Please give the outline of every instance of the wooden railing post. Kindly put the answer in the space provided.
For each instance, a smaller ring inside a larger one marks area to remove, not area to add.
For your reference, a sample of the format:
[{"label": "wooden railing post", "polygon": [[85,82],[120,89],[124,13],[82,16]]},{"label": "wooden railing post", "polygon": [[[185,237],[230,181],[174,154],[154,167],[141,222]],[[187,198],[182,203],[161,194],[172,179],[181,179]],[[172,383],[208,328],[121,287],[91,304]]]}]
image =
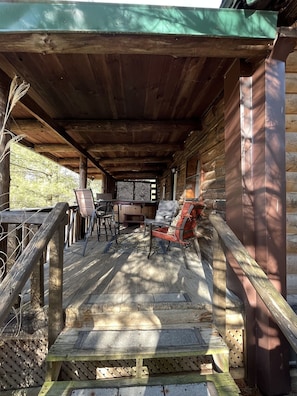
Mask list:
[{"label": "wooden railing post", "polygon": [[44,252],[42,256],[39,261],[39,262],[34,269],[31,276],[31,305],[32,309],[37,309],[43,306],[44,306],[44,270],[45,254]]},{"label": "wooden railing post", "polygon": [[77,241],[78,237],[77,232],[77,207],[70,207],[68,211],[68,223],[66,226],[65,240],[64,247],[68,247],[72,245],[73,243]]},{"label": "wooden railing post", "polygon": [[55,232],[50,242],[50,255],[49,278],[49,301],[48,324],[48,340],[49,348],[53,343],[63,328],[63,307],[62,303],[63,281],[63,257],[65,224],[61,223]]},{"label": "wooden railing post", "polygon": [[[34,268],[31,275],[31,306],[33,310],[38,310],[40,307],[44,306],[44,268],[45,256],[44,251],[43,253],[37,264]],[[39,226],[37,225],[31,226],[31,227],[34,231],[35,234],[38,230]]]},{"label": "wooden railing post", "polygon": [[220,333],[225,340],[226,334],[226,286],[226,258],[218,234],[214,229],[213,234],[213,321]]},{"label": "wooden railing post", "polygon": [[[51,248],[51,271],[52,283],[50,282],[49,286],[51,307],[49,308],[50,314],[50,336],[51,340],[55,339],[57,332],[61,330],[63,326],[62,299],[62,285],[64,234],[64,227],[67,223],[67,212],[69,208],[68,204],[61,202],[56,205],[49,214],[37,212],[15,211],[5,211],[1,212],[1,224],[39,224],[40,227],[16,260],[4,279],[0,283],[0,326],[4,323],[12,307],[17,299],[30,276],[38,264],[52,239]],[[53,304],[59,308],[58,313],[54,312]],[[37,299],[41,300],[41,288]]]}]

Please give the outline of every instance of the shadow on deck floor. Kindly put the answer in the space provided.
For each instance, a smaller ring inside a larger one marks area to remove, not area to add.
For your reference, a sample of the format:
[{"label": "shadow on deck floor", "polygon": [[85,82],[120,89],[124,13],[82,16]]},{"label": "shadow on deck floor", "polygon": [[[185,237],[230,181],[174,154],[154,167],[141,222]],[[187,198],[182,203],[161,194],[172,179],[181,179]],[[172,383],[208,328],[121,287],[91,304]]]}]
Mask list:
[{"label": "shadow on deck floor", "polygon": [[[82,303],[92,294],[99,295],[105,295],[112,303],[114,295],[122,295],[122,300],[130,296],[150,294],[186,293],[193,304],[206,304],[211,313],[212,297],[212,271],[208,263],[201,261],[193,247],[186,248],[187,270],[181,248],[177,245],[172,244],[170,249],[165,256],[155,240],[153,252],[149,260],[147,256],[149,247],[149,235],[144,236],[141,228],[130,228],[121,233],[118,239],[118,243],[114,242],[107,253],[102,253],[107,242],[103,241],[98,242],[95,236],[91,238],[87,246],[86,257],[81,256],[83,241],[77,243],[65,250],[64,259],[64,307],[75,304]],[[116,301],[119,302],[119,296]]]}]

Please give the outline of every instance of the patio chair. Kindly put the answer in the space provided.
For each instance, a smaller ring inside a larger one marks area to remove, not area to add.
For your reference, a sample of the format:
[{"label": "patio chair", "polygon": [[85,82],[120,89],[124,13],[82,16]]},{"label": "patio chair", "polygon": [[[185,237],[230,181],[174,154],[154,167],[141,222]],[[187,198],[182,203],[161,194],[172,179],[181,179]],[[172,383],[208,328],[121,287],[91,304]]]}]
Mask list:
[{"label": "patio chair", "polygon": [[117,235],[118,230],[116,225],[113,207],[113,203],[110,201],[99,201],[96,207],[99,219],[98,230],[98,240],[100,239],[102,226],[104,227],[106,240],[107,242],[109,234],[110,234],[112,237]]},{"label": "patio chair", "polygon": [[87,231],[85,233],[84,238],[83,257],[85,254],[86,248],[89,236],[91,236],[95,223],[97,227],[97,235],[99,232],[99,214],[96,210],[92,190],[90,189],[75,189],[74,191],[79,210],[81,217],[85,219],[88,223]]},{"label": "patio chair", "polygon": [[[153,238],[157,238],[161,246],[163,253],[166,254],[169,248],[171,243],[177,243],[181,247],[185,261],[185,262],[187,268],[187,262],[185,252],[186,247],[193,243],[198,256],[200,256],[200,250],[198,242],[196,228],[201,214],[205,206],[201,202],[185,201],[179,213],[175,218],[170,225],[160,226],[162,227],[153,228],[153,224],[150,225],[150,237],[148,259],[151,255]],[[169,243],[166,249],[164,243],[166,241]]]},{"label": "patio chair", "polygon": [[154,226],[170,225],[171,222],[173,218],[174,218],[178,211],[179,207],[178,201],[174,200],[161,200],[159,203],[157,211],[154,219],[145,218],[144,223],[144,236],[146,233],[146,228],[151,225]]},{"label": "patio chair", "polygon": [[109,210],[109,206],[105,205],[97,207],[95,205],[93,194],[91,189],[76,189],[74,190],[81,217],[85,219],[88,223],[87,232],[86,230],[84,238],[83,257],[85,253],[88,240],[92,233],[95,223],[97,228],[97,234],[98,240],[100,239],[101,231],[102,226],[104,226],[106,238],[108,241],[107,227],[111,230],[112,224],[112,214]]}]

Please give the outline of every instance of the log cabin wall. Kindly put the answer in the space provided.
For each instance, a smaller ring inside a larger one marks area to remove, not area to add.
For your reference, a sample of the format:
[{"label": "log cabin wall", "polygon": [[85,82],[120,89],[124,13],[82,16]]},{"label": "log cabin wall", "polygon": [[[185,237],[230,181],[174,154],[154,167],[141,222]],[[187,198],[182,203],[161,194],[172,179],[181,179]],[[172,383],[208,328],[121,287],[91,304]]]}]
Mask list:
[{"label": "log cabin wall", "polygon": [[289,55],[286,64],[286,177],[287,209],[287,294],[297,294],[297,52],[295,51]]},{"label": "log cabin wall", "polygon": [[[225,218],[225,153],[224,130],[224,104],[222,98],[217,103],[212,106],[202,121],[202,129],[191,133],[185,143],[184,150],[175,154],[174,161],[169,169],[178,168],[176,199],[180,199],[184,194],[186,185],[187,167],[187,161],[195,156],[200,160],[201,178],[200,187],[201,197],[206,205],[205,212],[206,216],[202,222],[199,230],[203,236],[199,241],[204,258],[210,263],[212,262],[211,229],[208,219],[208,215],[211,210],[215,209]],[[160,182],[160,190],[165,185],[165,199],[172,199],[172,175],[170,170],[169,170]]]},{"label": "log cabin wall", "polygon": [[[183,151],[176,153],[172,167],[178,168],[177,187],[176,198],[178,199],[183,196],[185,190],[186,184],[187,161],[194,156],[198,157],[200,161],[201,171],[201,197],[209,210],[216,208],[224,215],[225,209],[225,156],[223,100],[219,100],[217,104],[213,105],[204,118],[202,122],[202,130],[192,132],[186,141],[185,146]],[[170,199],[171,176],[168,172],[166,179],[161,180],[161,184],[166,184],[166,199]]]}]

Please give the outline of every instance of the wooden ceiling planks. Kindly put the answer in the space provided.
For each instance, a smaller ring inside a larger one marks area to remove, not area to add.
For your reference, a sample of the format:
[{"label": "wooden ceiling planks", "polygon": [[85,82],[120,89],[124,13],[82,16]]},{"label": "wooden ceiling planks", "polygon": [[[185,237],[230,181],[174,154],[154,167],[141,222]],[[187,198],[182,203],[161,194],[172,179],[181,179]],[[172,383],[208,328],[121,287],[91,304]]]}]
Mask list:
[{"label": "wooden ceiling planks", "polygon": [[[113,103],[111,118],[116,119],[120,119],[122,114],[127,114],[127,104],[125,99],[124,88],[124,82],[122,66],[122,55],[116,54],[108,54],[104,56],[105,64],[104,69],[108,85],[107,90],[109,97],[110,103]],[[103,95],[99,100],[104,100]]]},{"label": "wooden ceiling planks", "polygon": [[[0,66],[11,79],[15,72],[31,84],[28,98],[23,99],[29,111],[27,115],[22,106],[15,107],[14,116],[21,121],[33,115],[42,123],[22,124],[27,132],[28,141],[37,151],[45,154],[73,169],[78,169],[80,156],[87,155],[90,171],[94,177],[101,175],[102,169],[118,179],[156,176],[162,168],[170,163],[175,152],[183,149],[183,144],[191,130],[199,130],[203,114],[222,92],[224,74],[234,58],[248,58],[252,62],[268,55],[274,40],[273,28],[263,20],[266,34],[257,36],[249,26],[251,20],[261,21],[261,15],[251,14],[247,25],[244,13],[239,13],[234,20],[246,22],[240,31],[231,33],[229,26],[217,24],[219,15],[236,15],[232,12],[202,11],[191,9],[155,9],[161,14],[150,14],[153,9],[145,9],[142,18],[147,15],[166,22],[161,33],[151,35],[146,31],[129,33],[131,24],[127,24],[125,32],[118,34],[100,30],[107,21],[103,21],[98,31],[75,31],[76,20],[70,30],[57,24],[57,30],[41,28],[27,32],[25,26],[33,26],[28,13],[21,19],[16,16],[16,23],[23,31],[14,31],[8,27],[4,34],[0,34]],[[36,17],[39,11],[53,6],[30,2],[32,9],[36,7],[35,24],[45,24],[42,19]],[[178,24],[165,16],[176,15],[185,22]],[[166,34],[167,23],[178,33]],[[127,7],[126,12],[140,11],[134,7]],[[216,34],[204,35],[210,30]],[[201,26],[197,22],[202,14]],[[64,12],[60,5],[58,12]],[[201,27],[202,35],[197,33]],[[179,25],[183,33],[178,32]],[[207,23],[208,17],[212,24]]]},{"label": "wooden ceiling planks", "polygon": [[[201,87],[212,80],[211,74],[215,73],[217,63],[213,62],[213,67],[209,61],[204,70],[210,70],[202,73],[207,76],[197,77],[200,71],[196,59],[178,58],[166,59],[166,69],[162,57],[156,57],[154,71],[159,69],[163,71],[154,73],[162,81],[161,86],[152,90],[145,88],[150,85],[152,77],[148,66],[152,63],[141,57],[132,57],[122,56],[123,62],[118,66],[118,70],[108,71],[106,64],[100,66],[100,79],[93,80],[93,74],[89,71],[94,68],[94,59],[83,56],[76,56],[76,61],[85,72],[79,77],[79,68],[70,68],[74,60],[72,56],[64,55],[58,58],[54,55],[44,61],[40,55],[25,54],[21,61],[29,68],[22,67],[22,77],[32,82],[32,97],[34,97],[34,90],[40,92],[39,102],[53,118],[61,119],[66,118],[71,114],[76,114],[76,119],[104,117],[113,119],[122,118],[127,119],[136,118],[141,119],[145,113],[147,119],[154,119],[156,114],[159,119],[168,118],[179,119],[190,118],[196,115],[195,103],[201,98],[194,92],[201,92]],[[120,112],[114,98],[120,98],[117,102],[126,103],[124,112]],[[35,75],[41,76],[42,84],[33,81]],[[150,92],[155,93],[156,100],[150,97]],[[113,79],[121,81],[121,84],[114,84]],[[123,70],[123,75],[119,77],[119,70]],[[127,103],[131,103],[129,108],[127,111]],[[162,85],[165,89],[162,95]],[[166,102],[164,98],[172,99]],[[78,79],[84,82],[77,83]],[[171,84],[175,80],[177,84]],[[123,98],[123,86],[125,93]],[[157,102],[161,102],[159,107]],[[161,67],[157,66],[161,63]]]}]

